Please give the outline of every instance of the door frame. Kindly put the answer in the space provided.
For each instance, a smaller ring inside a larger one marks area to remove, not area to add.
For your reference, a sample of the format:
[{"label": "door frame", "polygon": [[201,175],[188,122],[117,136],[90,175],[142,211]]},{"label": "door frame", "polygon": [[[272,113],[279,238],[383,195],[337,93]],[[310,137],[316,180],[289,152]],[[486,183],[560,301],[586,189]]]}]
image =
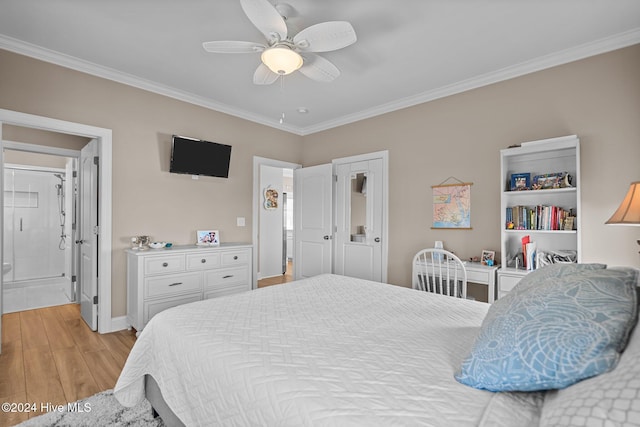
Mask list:
[{"label": "door frame", "polygon": [[[332,160],[334,176],[337,171],[337,165],[346,164],[377,159],[382,159],[382,206],[383,204],[381,237],[382,241],[381,249],[382,251],[382,282],[387,284],[388,274],[388,235],[389,197],[389,184],[388,180],[389,174],[389,154],[388,150],[381,151],[335,159]],[[334,216],[338,202],[336,191],[334,191]],[[334,225],[336,219],[334,217]],[[335,266],[335,260],[333,262]]]},{"label": "door frame", "polygon": [[[100,236],[98,250],[98,260],[100,267],[100,274],[98,278],[98,298],[99,302],[98,333],[107,333],[112,331],[111,305],[111,265],[112,235],[112,130],[88,125],[3,109],[0,109],[0,166],[0,185],[4,185],[4,162],[3,155],[4,143],[2,137],[2,126],[6,124],[85,137],[98,140],[100,161],[99,176],[99,196],[100,200],[98,213],[100,220]],[[4,221],[4,200],[0,197],[0,222]],[[0,314],[2,311],[2,276],[0,276]],[[0,227],[0,242],[4,238],[3,233],[4,229]]]},{"label": "door frame", "polygon": [[[253,192],[252,215],[252,256],[253,272],[252,289],[257,289],[258,273],[259,245],[259,217],[261,202],[261,197],[260,166],[263,165],[291,169],[297,169],[303,166],[300,164],[266,158],[258,156],[253,156]],[[294,264],[295,266],[295,257]]]}]

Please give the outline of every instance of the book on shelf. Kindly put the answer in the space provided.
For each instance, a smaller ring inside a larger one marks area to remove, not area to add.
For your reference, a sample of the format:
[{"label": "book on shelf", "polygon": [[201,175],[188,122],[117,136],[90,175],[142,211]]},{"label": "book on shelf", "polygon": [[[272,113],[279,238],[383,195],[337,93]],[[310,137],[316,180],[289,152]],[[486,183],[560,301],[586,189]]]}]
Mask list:
[{"label": "book on shelf", "polygon": [[524,230],[573,230],[574,226],[575,216],[572,209],[568,210],[557,206],[550,205],[524,206],[519,205],[506,208],[506,223],[505,225],[507,229]]}]

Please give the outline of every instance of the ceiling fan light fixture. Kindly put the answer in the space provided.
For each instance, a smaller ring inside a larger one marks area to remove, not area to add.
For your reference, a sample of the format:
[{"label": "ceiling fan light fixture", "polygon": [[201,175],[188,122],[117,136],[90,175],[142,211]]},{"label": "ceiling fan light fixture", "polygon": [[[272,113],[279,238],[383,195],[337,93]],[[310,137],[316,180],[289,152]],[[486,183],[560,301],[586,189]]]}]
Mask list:
[{"label": "ceiling fan light fixture", "polygon": [[261,56],[262,62],[273,72],[280,75],[287,75],[299,69],[303,64],[303,58],[296,52],[285,46],[275,46],[264,51]]}]

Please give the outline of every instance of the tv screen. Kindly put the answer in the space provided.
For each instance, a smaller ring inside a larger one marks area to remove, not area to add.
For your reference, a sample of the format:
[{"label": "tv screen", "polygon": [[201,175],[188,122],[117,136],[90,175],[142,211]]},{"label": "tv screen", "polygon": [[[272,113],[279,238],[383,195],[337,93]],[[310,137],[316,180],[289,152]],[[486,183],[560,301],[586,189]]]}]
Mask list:
[{"label": "tv screen", "polygon": [[170,167],[170,172],[175,173],[195,175],[201,175],[228,178],[231,150],[232,146],[206,141],[173,135],[172,139],[172,145]]}]

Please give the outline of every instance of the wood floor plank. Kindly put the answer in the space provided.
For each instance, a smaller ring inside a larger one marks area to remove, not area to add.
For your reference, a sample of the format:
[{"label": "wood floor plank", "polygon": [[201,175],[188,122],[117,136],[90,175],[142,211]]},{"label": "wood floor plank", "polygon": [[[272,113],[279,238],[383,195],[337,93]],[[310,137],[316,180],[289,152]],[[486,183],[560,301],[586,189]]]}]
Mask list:
[{"label": "wood floor plank", "polygon": [[5,402],[9,402],[8,397],[21,393],[24,394],[26,391],[25,376],[21,341],[12,341],[3,344],[2,352],[0,355],[0,401]]},{"label": "wood floor plank", "polygon": [[68,328],[67,324],[62,317],[59,312],[55,307],[50,307],[39,310],[43,322],[50,346],[52,350],[71,348],[75,346],[75,342]]},{"label": "wood floor plank", "polygon": [[113,358],[121,370],[125,363],[130,351],[131,346],[129,346],[119,337],[117,331],[116,333],[104,334],[100,335],[100,338],[103,342],[111,354]]},{"label": "wood floor plank", "polygon": [[29,349],[23,349],[27,401],[32,402],[42,403],[63,404],[67,402],[52,353],[49,347],[40,346]]},{"label": "wood floor plank", "polygon": [[49,344],[40,313],[38,310],[29,310],[20,312],[21,328],[23,345],[23,349],[29,349],[44,346],[48,348]]},{"label": "wood floor plank", "polygon": [[58,306],[54,307],[54,308],[60,315],[65,321],[68,320],[76,319],[80,317],[80,309],[79,304],[66,304]]},{"label": "wood floor plank", "polygon": [[68,402],[72,402],[92,395],[100,391],[94,379],[90,370],[78,349],[74,348],[53,351],[53,357],[64,392]]},{"label": "wood floor plank", "polygon": [[114,388],[121,371],[123,367],[114,358],[109,350],[98,350],[96,351],[89,351],[82,354],[83,357],[98,387],[102,390]]},{"label": "wood floor plank", "polygon": [[76,318],[65,321],[70,332],[76,344],[77,348],[83,352],[93,350],[104,349],[104,345],[100,339],[99,334],[92,332],[82,318],[76,317]]},{"label": "wood floor plank", "polygon": [[20,312],[15,312],[2,315],[2,343],[4,347],[4,344],[16,341],[21,341]]}]

